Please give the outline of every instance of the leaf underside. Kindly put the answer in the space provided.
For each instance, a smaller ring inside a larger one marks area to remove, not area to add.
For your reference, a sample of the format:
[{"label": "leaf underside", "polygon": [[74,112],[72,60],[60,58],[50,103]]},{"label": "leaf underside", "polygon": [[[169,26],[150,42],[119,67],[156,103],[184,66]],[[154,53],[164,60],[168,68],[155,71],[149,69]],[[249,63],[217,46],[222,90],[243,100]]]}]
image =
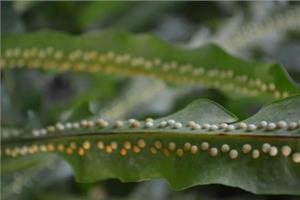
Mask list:
[{"label": "leaf underside", "polygon": [[[300,125],[299,120],[300,106],[300,96],[294,96],[271,104],[263,108],[256,114],[243,122],[256,125],[257,130],[245,130],[238,128],[240,123],[235,116],[217,104],[207,100],[197,100],[182,110],[172,115],[153,121],[153,127],[145,128],[145,122],[140,122],[136,128],[126,121],[122,127],[116,128],[112,121],[107,127],[102,128],[96,124],[90,127],[81,127],[74,129],[66,129],[62,131],[57,130],[44,136],[19,138],[14,140],[2,141],[2,168],[9,170],[5,163],[15,162],[26,159],[30,160],[39,156],[48,156],[48,154],[54,153],[62,157],[73,167],[76,179],[81,182],[92,182],[102,179],[117,178],[123,181],[138,181],[156,178],[165,178],[174,189],[182,189],[195,185],[217,183],[241,188],[258,194],[291,194],[300,195],[300,165],[299,161],[300,143]],[[213,130],[203,128],[195,130],[187,126],[190,120],[202,125],[206,123],[218,125],[224,122],[235,127],[234,131],[220,128]],[[283,120],[287,123],[287,127],[271,129],[259,128],[258,124],[264,120],[270,123]],[[174,120],[181,123],[183,127],[170,125],[165,127],[159,127],[162,121]],[[265,152],[262,151],[262,146],[267,143],[273,148]],[[291,153],[285,156],[282,150],[284,146],[290,148]],[[30,153],[19,154],[22,148],[26,148]],[[252,147],[249,151],[245,151],[244,144],[248,144]],[[223,151],[224,144],[229,145],[230,151]],[[294,128],[289,127],[291,123],[297,124]],[[204,148],[205,144],[209,144],[208,149]],[[141,140],[145,141],[145,146],[141,144]],[[258,151],[259,157],[253,156]],[[15,153],[12,157],[11,151]]]},{"label": "leaf underside", "polygon": [[173,46],[150,35],[133,35],[123,32],[108,31],[94,32],[78,36],[71,36],[63,33],[55,32],[45,32],[40,32],[25,34],[8,34],[3,36],[1,49],[3,53],[1,60],[1,67],[9,68],[25,66],[29,68],[41,68],[46,70],[61,71],[69,70],[78,71],[87,71],[93,73],[101,72],[114,74],[155,76],[171,82],[177,83],[198,84],[222,90],[231,94],[269,97],[277,99],[300,93],[299,87],[296,86],[283,68],[277,64],[258,62],[247,62],[229,55],[219,47],[213,44],[194,49],[186,49]]}]

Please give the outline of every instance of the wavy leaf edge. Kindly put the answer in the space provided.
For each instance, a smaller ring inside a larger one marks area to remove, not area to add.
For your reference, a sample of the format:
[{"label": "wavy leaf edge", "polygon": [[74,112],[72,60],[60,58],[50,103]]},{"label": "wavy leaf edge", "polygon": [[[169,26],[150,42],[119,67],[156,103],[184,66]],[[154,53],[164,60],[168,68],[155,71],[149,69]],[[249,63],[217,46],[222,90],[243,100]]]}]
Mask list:
[{"label": "wavy leaf edge", "polygon": [[[181,189],[201,184],[218,183],[241,188],[255,193],[272,194],[299,194],[298,186],[300,182],[300,122],[298,117],[299,109],[300,95],[270,104],[248,119],[238,122],[235,116],[228,112],[221,106],[211,101],[199,100],[192,103],[181,111],[167,117],[156,120],[147,119],[143,122],[133,119],[126,121],[117,121],[113,123],[101,119],[91,120],[84,120],[78,123],[79,127],[76,134],[76,128],[68,128],[68,123],[49,126],[55,129],[51,136],[38,136],[17,141],[2,141],[2,155],[10,160],[27,157],[35,157],[30,154],[37,154],[45,152],[53,152],[64,158],[74,169],[76,180],[82,182],[91,182],[107,178],[117,178],[123,181],[138,181],[156,178],[165,178],[174,189]],[[264,116],[270,107],[277,108],[289,108],[284,109],[281,116],[289,116],[288,121],[264,121],[259,118]],[[206,115],[216,117],[212,121],[208,121],[202,113],[206,110]],[[253,119],[258,120],[254,124]],[[242,179],[245,175],[248,179]],[[223,173],[218,172],[220,169]]]},{"label": "wavy leaf edge", "polygon": [[244,61],[228,54],[215,44],[208,44],[204,46],[193,49],[187,49],[172,45],[148,34],[133,35],[126,32],[121,32],[110,30],[107,31],[92,32],[77,36],[73,36],[60,32],[43,31],[26,34],[4,34],[2,51],[4,54],[1,59],[1,68],[7,67],[26,66],[30,68],[40,68],[48,70],[62,70],[87,71],[92,73],[101,72],[113,74],[134,75],[138,74],[142,75],[153,76],[175,83],[201,84],[210,87],[219,89],[226,92],[232,92],[239,94],[254,96],[265,96],[277,99],[284,98],[294,94],[300,94],[300,89],[292,80],[284,68],[277,64],[249,61]]}]

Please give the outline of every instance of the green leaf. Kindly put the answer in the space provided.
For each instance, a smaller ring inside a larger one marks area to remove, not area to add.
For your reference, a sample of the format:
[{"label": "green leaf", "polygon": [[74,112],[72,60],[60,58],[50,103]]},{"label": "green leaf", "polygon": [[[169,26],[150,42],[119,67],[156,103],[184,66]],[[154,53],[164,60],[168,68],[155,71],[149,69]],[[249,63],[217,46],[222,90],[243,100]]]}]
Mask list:
[{"label": "green leaf", "polygon": [[134,6],[132,4],[128,4],[124,2],[91,2],[83,8],[81,13],[77,13],[79,14],[78,19],[81,26],[82,27],[88,27],[92,24],[96,24],[97,22],[99,25],[99,21],[103,23],[104,20],[107,19],[112,18],[113,15],[117,15],[118,13],[122,13],[122,11],[127,10],[132,6]]},{"label": "green leaf", "polygon": [[5,164],[1,166],[1,170],[5,172],[6,171],[20,170],[21,169],[31,167],[41,162],[46,160],[46,157],[43,155],[35,155],[37,156],[27,157],[21,157],[17,159],[11,159],[5,160]]},{"label": "green leaf", "polygon": [[25,34],[7,34],[3,36],[2,52],[4,52],[1,61],[1,67],[7,67],[26,66],[30,68],[39,68],[56,71],[62,70],[88,71],[92,73],[96,73],[101,72],[114,74],[155,76],[171,82],[193,84],[200,84],[205,86],[219,89],[223,91],[238,95],[258,96],[278,98],[283,98],[300,92],[299,87],[296,86],[283,68],[277,64],[269,63],[244,61],[229,55],[220,48],[215,45],[211,44],[195,49],[186,49],[174,46],[160,40],[150,35],[132,35],[124,32],[105,31],[101,32],[94,32],[79,36],[71,36],[63,33],[53,32],[40,32]]},{"label": "green leaf", "polygon": [[[241,188],[255,193],[266,194],[292,194],[299,195],[300,175],[300,124],[299,120],[300,106],[300,96],[295,96],[271,104],[263,108],[256,114],[243,122],[239,122],[234,115],[215,103],[202,99],[195,101],[184,109],[167,117],[155,120],[148,119],[144,122],[131,119],[125,122],[108,122],[102,119],[91,121],[84,120],[79,123],[58,124],[48,129],[46,135],[35,137],[27,137],[2,142],[2,169],[9,169],[4,165],[11,160],[28,159],[52,152],[59,155],[67,161],[74,169],[76,180],[80,182],[94,182],[102,179],[117,178],[123,181],[138,181],[156,178],[165,178],[174,189],[182,189],[195,185],[217,183]],[[35,130],[40,134],[42,130]]]}]

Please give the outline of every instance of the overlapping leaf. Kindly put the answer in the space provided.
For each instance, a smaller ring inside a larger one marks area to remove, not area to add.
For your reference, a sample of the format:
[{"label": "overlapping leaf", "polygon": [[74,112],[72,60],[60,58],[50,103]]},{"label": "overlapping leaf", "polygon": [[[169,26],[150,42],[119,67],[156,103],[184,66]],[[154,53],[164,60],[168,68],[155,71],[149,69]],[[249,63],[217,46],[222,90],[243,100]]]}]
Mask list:
[{"label": "overlapping leaf", "polygon": [[[132,120],[121,123],[102,121],[81,121],[75,128],[74,123],[58,124],[53,131],[41,136],[7,141],[2,141],[2,169],[10,170],[6,163],[30,160],[38,156],[45,157],[52,153],[58,154],[72,166],[77,180],[81,182],[92,182],[102,179],[117,178],[123,181],[138,181],[156,178],[165,178],[174,189],[181,189],[195,185],[217,183],[241,188],[255,193],[272,194],[299,194],[300,176],[300,125],[299,120],[300,106],[300,96],[295,96],[266,106],[253,116],[241,123],[230,113],[220,106],[210,101],[204,100],[195,101],[183,110],[164,118],[143,122]],[[266,125],[261,121],[267,121]]]}]

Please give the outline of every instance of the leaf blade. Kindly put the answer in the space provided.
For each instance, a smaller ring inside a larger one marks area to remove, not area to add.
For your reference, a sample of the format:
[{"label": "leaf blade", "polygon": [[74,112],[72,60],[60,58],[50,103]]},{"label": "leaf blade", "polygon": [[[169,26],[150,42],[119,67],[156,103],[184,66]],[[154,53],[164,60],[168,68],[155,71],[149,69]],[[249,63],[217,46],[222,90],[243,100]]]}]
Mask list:
[{"label": "leaf blade", "polygon": [[28,67],[41,68],[48,70],[64,70],[87,71],[94,73],[100,72],[116,74],[133,75],[137,74],[151,76],[155,76],[168,81],[178,83],[198,84],[219,89],[226,92],[235,93],[239,95],[261,96],[272,98],[283,98],[300,92],[299,88],[291,79],[287,73],[281,66],[272,63],[254,62],[245,61],[231,56],[215,45],[211,44],[195,49],[186,49],[170,45],[150,35],[131,35],[124,32],[104,31],[89,33],[78,37],[56,32],[38,32],[29,34],[19,35],[10,34],[3,37],[3,50],[4,54],[1,66],[10,67],[17,65],[28,65]]},{"label": "leaf blade", "polygon": [[[74,170],[76,179],[81,182],[93,182],[100,179],[117,178],[123,181],[138,181],[156,178],[165,178],[174,189],[182,189],[195,185],[216,183],[239,187],[252,192],[262,194],[292,194],[299,195],[300,171],[300,165],[295,155],[300,156],[300,125],[290,131],[288,127],[284,128],[284,132],[289,134],[271,134],[267,129],[257,129],[252,131],[239,129],[230,131],[225,129],[212,130],[208,129],[193,130],[186,126],[190,118],[183,116],[191,116],[196,118],[194,122],[203,123],[202,117],[204,113],[218,119],[218,116],[237,126],[236,118],[221,107],[209,101],[198,100],[185,109],[167,118],[158,119],[154,121],[155,126],[147,129],[144,122],[134,129],[130,123],[126,123],[123,128],[115,128],[115,123],[106,128],[92,127],[83,127],[78,130],[61,131],[56,134],[34,138],[28,138],[7,142],[1,145],[10,148],[27,145],[32,151],[33,145],[47,145],[47,152],[54,152],[67,160]],[[288,117],[285,122],[290,123],[297,119],[300,95],[287,99],[270,104],[257,113],[249,122],[258,123],[262,119],[256,116],[265,115],[265,110],[273,109],[273,111],[284,108],[284,113],[291,114],[288,110],[293,110],[293,117]],[[168,121],[166,119],[181,120],[183,127],[175,129],[173,125],[164,128],[158,127],[162,121]],[[291,149],[290,155],[284,156],[282,149],[287,146]],[[266,153],[262,149],[266,143],[271,145]],[[225,152],[223,147],[226,143],[231,148]],[[247,152],[246,144],[251,145],[251,149]],[[254,151],[259,151],[259,156],[255,158]],[[9,157],[4,154],[4,159],[19,159]],[[117,149],[113,148],[113,143],[118,145]],[[72,147],[72,143],[77,145],[76,149]],[[63,150],[58,146],[64,144]],[[195,110],[195,106],[202,107]],[[208,148],[204,143],[210,144]],[[147,145],[142,145],[141,140]],[[204,112],[214,110],[216,112]],[[177,145],[172,147],[171,143]],[[221,123],[216,120],[216,124]],[[31,154],[27,157],[35,156]]]}]

